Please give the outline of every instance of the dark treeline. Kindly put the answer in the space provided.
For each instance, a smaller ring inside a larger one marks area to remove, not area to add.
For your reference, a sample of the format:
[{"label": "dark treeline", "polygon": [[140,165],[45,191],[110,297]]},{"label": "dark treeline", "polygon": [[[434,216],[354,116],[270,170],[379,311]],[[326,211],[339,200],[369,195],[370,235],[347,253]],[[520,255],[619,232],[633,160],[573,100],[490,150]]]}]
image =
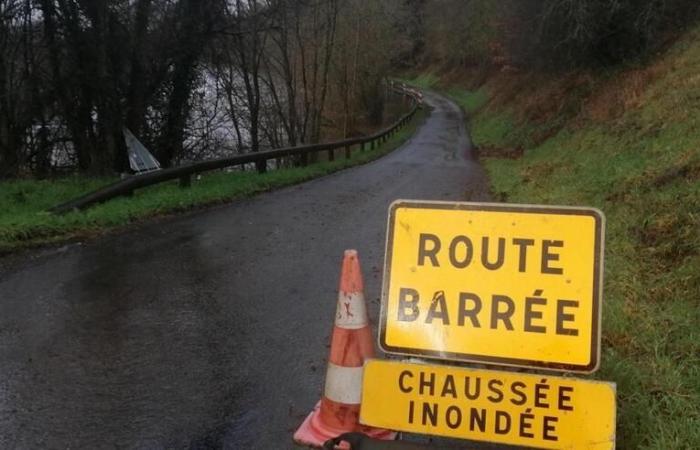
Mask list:
[{"label": "dark treeline", "polygon": [[154,0],[119,1],[69,0],[1,0],[0,83],[0,167],[3,176],[12,176],[29,169],[40,175],[46,174],[56,165],[74,166],[82,172],[100,174],[124,170],[128,167],[122,130],[125,125],[148,143],[157,143],[157,156],[167,163],[169,154],[174,154],[183,141],[184,125],[197,76],[195,72],[203,47],[213,38],[213,30],[222,26],[223,4],[185,0],[175,2]]},{"label": "dark treeline", "polygon": [[48,176],[62,169],[93,175],[126,172],[129,167],[122,129],[128,128],[149,148],[164,167],[189,160],[282,146],[318,142],[328,126],[345,135],[353,134],[357,116],[381,121],[381,82],[388,70],[387,48],[377,43],[391,41],[388,4],[363,0],[0,0],[0,178],[31,175]]},{"label": "dark treeline", "polygon": [[23,176],[46,176],[65,171],[94,175],[126,172],[129,168],[123,131],[126,127],[151,150],[163,166],[235,153],[316,142],[324,138],[357,135],[364,126],[381,122],[384,108],[381,82],[388,74],[423,65],[453,68],[505,66],[551,70],[614,65],[651,54],[697,17],[700,2],[691,0],[265,0],[0,0],[0,178]]},{"label": "dark treeline", "polygon": [[695,0],[422,0],[405,0],[414,12],[413,20],[406,23],[402,30],[404,37],[404,57],[399,60],[411,63],[436,63],[454,67],[493,64],[552,70],[608,66],[642,58],[659,49],[681,29],[697,19],[700,2]]}]

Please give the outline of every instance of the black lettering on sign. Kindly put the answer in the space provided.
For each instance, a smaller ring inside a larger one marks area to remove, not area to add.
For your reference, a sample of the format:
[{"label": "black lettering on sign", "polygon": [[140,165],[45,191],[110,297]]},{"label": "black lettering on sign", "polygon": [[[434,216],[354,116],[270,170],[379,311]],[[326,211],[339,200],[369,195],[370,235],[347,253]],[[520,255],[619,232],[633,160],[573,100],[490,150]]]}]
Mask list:
[{"label": "black lettering on sign", "polygon": [[[485,269],[495,271],[504,266],[506,255],[506,238],[495,236],[481,236],[480,248],[476,249],[475,244],[477,237],[471,237],[464,235],[456,235],[449,240],[448,256],[449,263],[453,268],[462,269],[467,268],[475,258],[480,259],[482,265]],[[540,257],[540,273],[561,275],[565,272],[561,264],[561,256],[560,249],[564,248],[565,244],[563,240],[545,239],[539,241],[530,238],[516,237],[511,240],[512,247],[509,247],[509,258],[513,259],[517,252],[518,266],[518,271],[524,274],[528,269],[528,250],[537,246],[541,249],[540,255],[534,255]],[[439,260],[442,249],[442,242],[439,236],[429,233],[420,233],[418,238],[417,261],[418,266],[442,267]]]},{"label": "black lettering on sign", "polygon": [[415,405],[413,400],[410,400],[409,403],[408,424],[413,424],[414,418],[414,413]]},{"label": "black lettering on sign", "polygon": [[558,409],[564,411],[573,411],[573,405],[570,403],[572,398],[571,395],[566,395],[574,392],[573,386],[560,386],[559,388],[558,405]]},{"label": "black lettering on sign", "polygon": [[511,384],[511,391],[516,398],[511,398],[511,403],[519,406],[525,404],[527,398],[523,390],[527,386],[522,381],[516,381]]},{"label": "black lettering on sign", "polygon": [[437,291],[434,295],[431,301],[430,307],[426,317],[426,323],[429,324],[436,318],[441,320],[445,326],[450,324],[449,316],[446,303],[445,295],[444,291]]},{"label": "black lettering on sign", "polygon": [[531,431],[532,429],[532,422],[534,419],[534,415],[529,407],[525,412],[520,414],[519,427],[519,436],[526,438],[533,438],[535,434]]},{"label": "black lettering on sign", "polygon": [[[475,377],[474,379],[470,376],[465,376],[465,395],[468,399],[473,400],[477,399],[480,395],[481,381],[481,377]],[[472,384],[472,380],[474,380],[474,392],[472,393],[470,388]]]},{"label": "black lettering on sign", "polygon": [[432,396],[435,394],[435,373],[430,373],[430,377],[427,381],[425,377],[426,373],[421,371],[419,377],[419,395],[425,395],[425,389],[429,389],[429,395]]},{"label": "black lettering on sign", "polygon": [[544,274],[563,274],[563,268],[550,267],[550,262],[559,261],[560,254],[550,252],[550,248],[561,248],[564,246],[564,242],[560,240],[543,240],[542,245],[541,272]]},{"label": "black lettering on sign", "polygon": [[[451,264],[456,268],[466,268],[471,262],[473,255],[473,245],[470,239],[466,236],[460,236],[455,237],[451,242],[449,250],[449,256]],[[463,249],[464,256],[460,259],[458,256],[458,244],[465,248]]]},{"label": "black lettering on sign", "polygon": [[398,380],[399,388],[403,393],[409,393],[413,391],[413,387],[406,384],[405,383],[405,378],[413,378],[414,376],[412,372],[408,370],[405,370],[400,373]]},{"label": "black lettering on sign", "polygon": [[527,248],[534,245],[535,241],[533,239],[517,238],[512,239],[513,244],[519,247],[519,263],[518,268],[519,272],[525,272],[527,264]]},{"label": "black lettering on sign", "polygon": [[558,418],[553,416],[544,416],[543,423],[543,438],[546,440],[557,441],[558,438],[555,433],[556,431],[556,425],[558,421]]},{"label": "black lettering on sign", "polygon": [[580,302],[573,300],[558,299],[557,301],[556,318],[556,333],[561,335],[578,336],[578,330],[574,328],[566,328],[564,324],[566,322],[571,322],[575,320],[575,314],[565,313],[565,308],[578,308]]},{"label": "black lettering on sign", "polygon": [[488,381],[488,388],[492,395],[487,396],[487,399],[494,403],[498,403],[502,401],[504,396],[501,388],[503,385],[502,381],[495,379],[493,379]]},{"label": "black lettering on sign", "polygon": [[423,405],[421,422],[423,426],[427,425],[429,420],[432,426],[437,426],[438,412],[438,404],[436,403],[430,404],[424,401]]},{"label": "black lettering on sign", "polygon": [[440,395],[443,398],[447,396],[448,394],[454,398],[457,398],[456,386],[452,375],[448,374],[445,379],[442,391]]},{"label": "black lettering on sign", "polygon": [[540,297],[544,290],[538,289],[533,293],[533,297],[526,297],[525,301],[524,324],[524,331],[540,333],[546,333],[546,326],[536,325],[532,323],[535,318],[541,320],[543,316],[543,312],[534,310],[534,305],[546,305],[548,299]]},{"label": "black lettering on sign", "polygon": [[[477,316],[481,310],[482,306],[482,302],[477,294],[465,292],[461,292],[459,296],[459,305],[458,326],[465,326],[465,318],[469,318],[473,327],[479,328],[480,324]],[[470,304],[468,309],[467,305],[468,301]]]},{"label": "black lettering on sign", "polygon": [[548,408],[549,404],[546,402],[547,398],[547,393],[550,387],[547,383],[547,379],[543,379],[535,385],[535,406],[539,408]]},{"label": "black lettering on sign", "polygon": [[486,269],[491,270],[496,270],[500,268],[504,262],[505,248],[505,238],[498,238],[498,242],[497,259],[493,263],[489,261],[489,237],[486,236],[482,238],[482,247],[481,258],[482,264]]},{"label": "black lettering on sign", "polygon": [[437,258],[437,255],[441,247],[441,242],[437,235],[425,233],[421,233],[419,237],[418,263],[419,267],[425,265],[425,259],[428,258],[433,267],[439,267],[440,265]]},{"label": "black lettering on sign", "polygon": [[418,305],[419,299],[419,295],[416,290],[409,288],[400,288],[399,297],[398,321],[411,322],[416,320],[419,316],[419,310]]},{"label": "black lettering on sign", "polygon": [[470,410],[470,425],[469,427],[471,431],[474,431],[477,426],[480,432],[485,432],[486,428],[486,410],[482,409],[478,410],[478,409],[472,407]]},{"label": "black lettering on sign", "polygon": [[[511,322],[511,317],[515,310],[515,305],[512,299],[504,295],[492,295],[491,329],[498,329],[498,320],[502,321],[507,330],[514,330],[513,326]],[[500,311],[499,304],[504,304],[506,307],[505,311]]]},{"label": "black lettering on sign", "polygon": [[462,419],[462,413],[460,409],[456,406],[452,405],[447,408],[446,413],[446,422],[448,427],[452,429],[456,429],[461,425]]},{"label": "black lettering on sign", "polygon": [[511,427],[511,417],[507,412],[498,410],[495,413],[495,428],[494,430],[496,434],[506,434],[510,431]]}]

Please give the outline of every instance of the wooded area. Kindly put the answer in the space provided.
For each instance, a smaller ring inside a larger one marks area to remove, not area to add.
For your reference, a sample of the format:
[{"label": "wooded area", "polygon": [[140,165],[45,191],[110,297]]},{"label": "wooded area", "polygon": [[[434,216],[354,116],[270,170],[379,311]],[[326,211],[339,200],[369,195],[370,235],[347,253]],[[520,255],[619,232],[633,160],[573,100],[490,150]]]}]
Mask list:
[{"label": "wooded area", "polygon": [[[129,129],[149,148],[164,167],[182,162],[285,146],[319,142],[325,129],[340,138],[354,134],[355,118],[367,110],[370,122],[381,122],[382,100],[380,82],[386,74],[386,53],[376,42],[387,41],[387,10],[380,3],[363,0],[339,1],[245,0],[0,0],[0,178],[29,175],[46,176],[65,169],[92,175],[124,172],[129,169],[122,129]],[[327,110],[330,100],[341,109]]]},{"label": "wooded area", "polygon": [[407,0],[408,9],[413,13],[412,20],[404,22],[404,57],[398,59],[410,63],[436,63],[449,66],[510,65],[525,69],[556,70],[586,67],[595,68],[638,60],[661,48],[698,17],[699,3],[692,0],[503,0],[499,1],[479,0]]},{"label": "wooded area", "polygon": [[423,0],[71,0],[0,0],[0,178],[27,176],[43,177],[68,172],[98,175],[127,172],[129,168],[123,132],[126,127],[151,151],[163,166],[278,147],[314,143],[329,137],[348,137],[360,134],[365,126],[382,122],[384,104],[382,82],[389,75],[423,65],[440,65],[457,69],[468,67],[515,67],[530,70],[554,70],[615,65],[642,57],[662,47],[680,29],[698,16],[697,2],[689,0]]}]

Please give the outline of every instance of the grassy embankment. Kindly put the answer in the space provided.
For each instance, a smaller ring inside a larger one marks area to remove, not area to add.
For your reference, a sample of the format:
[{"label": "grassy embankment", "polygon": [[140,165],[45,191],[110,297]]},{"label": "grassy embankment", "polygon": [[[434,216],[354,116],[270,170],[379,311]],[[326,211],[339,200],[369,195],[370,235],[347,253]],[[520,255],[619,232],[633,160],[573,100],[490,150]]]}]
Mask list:
[{"label": "grassy embankment", "polygon": [[262,175],[255,172],[215,172],[205,175],[198,181],[193,180],[191,188],[181,189],[176,181],[138,190],[133,197],[116,199],[81,212],[73,212],[60,217],[44,212],[50,207],[110,183],[114,179],[89,179],[81,177],[72,177],[49,181],[21,180],[0,183],[0,254],[30,246],[63,241],[71,238],[82,237],[101,232],[106,229],[123,226],[150,217],[166,215],[195,208],[224,202],[304,181],[373,160],[397,148],[411,136],[426,114],[424,110],[420,110],[410,123],[374,150],[354,150],[350,159],[345,160],[342,150],[336,151],[336,160],[332,162],[321,162],[304,167],[275,170]]},{"label": "grassy embankment", "polygon": [[603,73],[557,75],[499,73],[471,91],[452,74],[441,78],[428,74],[413,80],[420,85],[435,87],[452,96],[470,115],[470,125],[474,141],[479,146],[497,198],[510,202],[593,206],[602,209],[607,216],[604,298],[602,367],[594,377],[618,383],[618,448],[700,449],[700,30],[695,30],[645,67]]}]

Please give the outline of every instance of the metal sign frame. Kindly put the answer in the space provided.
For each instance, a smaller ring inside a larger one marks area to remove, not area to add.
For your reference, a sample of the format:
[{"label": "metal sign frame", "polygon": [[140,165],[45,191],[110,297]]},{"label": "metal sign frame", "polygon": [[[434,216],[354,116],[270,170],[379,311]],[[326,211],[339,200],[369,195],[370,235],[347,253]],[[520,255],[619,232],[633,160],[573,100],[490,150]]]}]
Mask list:
[{"label": "metal sign frame", "polygon": [[[513,367],[532,368],[563,372],[572,372],[591,373],[597,370],[600,363],[602,303],[603,267],[605,216],[600,210],[593,208],[520,204],[508,204],[407,200],[396,200],[390,206],[389,210],[383,275],[378,343],[383,351],[390,354],[431,358],[435,359],[498,365]],[[405,207],[447,210],[526,213],[586,216],[594,218],[595,222],[593,284],[590,354],[589,364],[580,365],[514,358],[496,357],[473,354],[411,348],[389,345],[386,340],[387,326],[387,315],[389,288],[391,284],[392,244],[394,237],[394,228],[397,209]]]}]

